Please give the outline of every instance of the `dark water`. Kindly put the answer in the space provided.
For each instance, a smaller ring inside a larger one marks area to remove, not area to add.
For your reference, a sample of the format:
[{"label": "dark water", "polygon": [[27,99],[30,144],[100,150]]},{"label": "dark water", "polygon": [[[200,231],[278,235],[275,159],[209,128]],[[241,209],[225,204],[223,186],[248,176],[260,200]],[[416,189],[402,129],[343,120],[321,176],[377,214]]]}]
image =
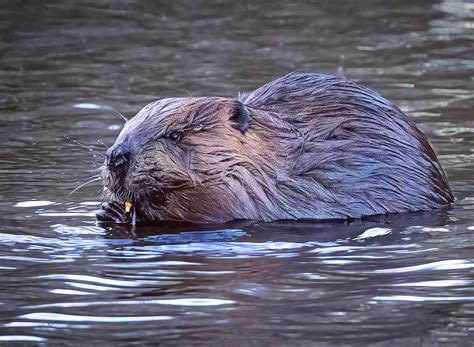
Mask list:
[{"label": "dark water", "polygon": [[[474,344],[474,117],[474,3],[466,0],[424,1],[285,2],[209,1],[190,2],[140,1],[2,1],[0,5],[0,174],[0,344],[95,344],[251,345],[468,346]],[[234,95],[293,70],[315,71],[346,75],[376,89],[407,111],[432,140],[458,199],[453,211],[408,215],[351,224],[285,223],[262,225],[249,223],[183,230],[176,227],[156,226],[138,228],[135,239],[127,229],[105,229],[95,225],[93,216],[100,203],[99,184],[93,184],[68,197],[69,192],[93,175],[101,157],[72,141],[78,141],[102,154],[120,130],[121,120],[109,113],[75,109],[72,105],[85,102],[112,106],[131,116],[145,104],[160,97],[190,95]]]}]

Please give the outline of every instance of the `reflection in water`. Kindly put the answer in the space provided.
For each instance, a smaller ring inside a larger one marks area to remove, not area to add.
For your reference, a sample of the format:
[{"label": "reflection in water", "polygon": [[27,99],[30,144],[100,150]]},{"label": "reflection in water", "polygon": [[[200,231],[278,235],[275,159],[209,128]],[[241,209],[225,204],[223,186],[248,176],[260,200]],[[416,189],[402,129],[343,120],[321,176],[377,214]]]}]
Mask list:
[{"label": "reflection in water", "polygon": [[[191,3],[138,0],[134,2],[86,1],[18,2],[7,0],[0,7],[0,134],[4,151],[0,151],[0,206],[3,212],[0,233],[1,314],[0,341],[16,343],[80,344],[84,342],[128,345],[137,341],[149,344],[309,345],[372,344],[379,346],[406,345],[470,345],[474,340],[473,250],[474,200],[472,180],[474,137],[472,116],[474,83],[472,77],[473,7],[469,1],[385,1],[305,3],[200,1]],[[163,96],[234,95],[239,91],[248,90],[292,70],[320,71],[345,75],[378,90],[409,113],[432,140],[449,177],[458,202],[453,210],[377,218],[351,223],[284,222],[268,224],[241,222],[215,226],[166,224],[105,228],[95,225],[93,215],[99,205],[100,187],[96,184],[87,185],[68,197],[69,192],[96,175],[102,154],[120,130],[124,121],[101,105],[110,105],[129,118],[145,104]]]}]

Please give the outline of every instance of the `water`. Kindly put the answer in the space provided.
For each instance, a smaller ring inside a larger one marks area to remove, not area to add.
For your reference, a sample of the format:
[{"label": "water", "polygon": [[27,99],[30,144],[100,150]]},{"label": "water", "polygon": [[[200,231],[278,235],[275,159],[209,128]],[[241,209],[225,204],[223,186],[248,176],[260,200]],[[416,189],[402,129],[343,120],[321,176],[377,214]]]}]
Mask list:
[{"label": "water", "polygon": [[[0,6],[0,190],[0,343],[27,344],[127,344],[280,345],[468,346],[474,344],[474,189],[471,181],[474,165],[473,77],[474,5],[469,1],[428,1],[292,2],[202,1],[198,2],[114,1],[3,1]],[[100,186],[94,183],[68,196],[71,191],[95,173],[107,145],[112,144],[122,125],[120,118],[108,112],[75,109],[74,103],[109,105],[130,116],[148,102],[166,96],[231,95],[254,88],[293,69],[346,75],[376,89],[408,112],[430,138],[446,170],[458,201],[452,211],[405,215],[350,224],[296,223],[255,224],[249,223],[190,228],[168,225],[141,227],[134,231],[127,228],[105,229],[94,224],[94,212],[100,204]]]}]

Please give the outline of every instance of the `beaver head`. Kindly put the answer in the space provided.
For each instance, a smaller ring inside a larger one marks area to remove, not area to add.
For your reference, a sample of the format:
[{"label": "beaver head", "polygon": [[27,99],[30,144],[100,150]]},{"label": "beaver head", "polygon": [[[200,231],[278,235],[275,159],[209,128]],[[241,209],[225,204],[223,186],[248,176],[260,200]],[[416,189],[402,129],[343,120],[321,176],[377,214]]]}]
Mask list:
[{"label": "beaver head", "polygon": [[[107,158],[102,169],[102,179],[106,196],[109,200],[121,202],[131,201],[135,207],[139,217],[149,220],[160,220],[213,221],[222,222],[237,218],[258,219],[257,211],[243,185],[253,185],[253,192],[260,195],[263,200],[267,199],[258,181],[264,181],[265,166],[271,167],[273,161],[278,159],[272,154],[276,152],[269,144],[269,137],[263,129],[259,132],[247,132],[253,113],[257,111],[251,109],[234,99],[213,97],[201,98],[170,98],[157,101],[146,106],[132,119],[125,126],[114,144],[107,152]],[[273,126],[278,126],[278,122],[272,121]]]}]

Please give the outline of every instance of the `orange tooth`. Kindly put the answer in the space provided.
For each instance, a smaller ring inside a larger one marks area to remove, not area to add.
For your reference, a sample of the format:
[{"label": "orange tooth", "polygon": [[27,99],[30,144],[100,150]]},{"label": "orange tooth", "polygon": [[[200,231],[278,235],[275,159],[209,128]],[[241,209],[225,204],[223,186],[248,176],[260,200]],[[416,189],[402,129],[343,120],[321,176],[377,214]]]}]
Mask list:
[{"label": "orange tooth", "polygon": [[125,212],[128,213],[130,212],[132,207],[132,203],[130,201],[126,201],[125,204]]}]

